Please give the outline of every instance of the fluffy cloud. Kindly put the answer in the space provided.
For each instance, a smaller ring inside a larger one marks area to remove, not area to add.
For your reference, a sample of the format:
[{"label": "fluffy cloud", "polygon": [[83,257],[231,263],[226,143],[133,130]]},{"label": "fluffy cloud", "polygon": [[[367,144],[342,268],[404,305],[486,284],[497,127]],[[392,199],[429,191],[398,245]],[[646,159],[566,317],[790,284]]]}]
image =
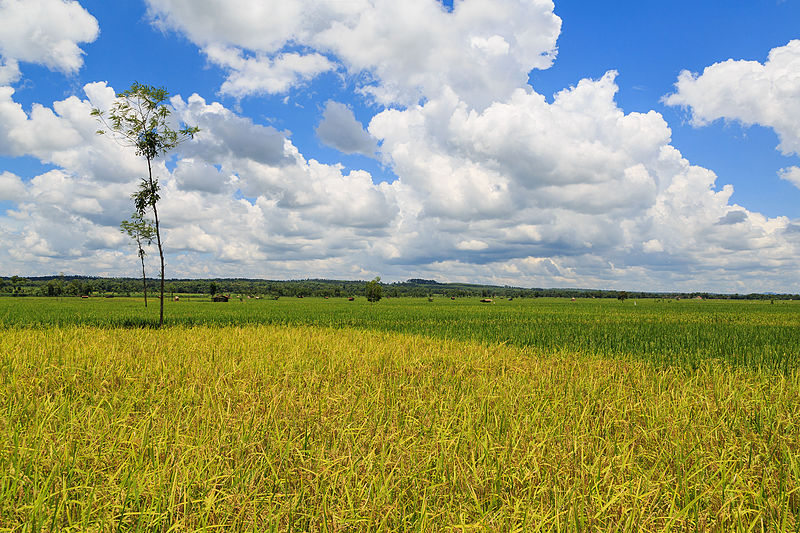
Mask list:
[{"label": "fluffy cloud", "polygon": [[[217,275],[279,277],[317,276],[360,277],[382,274],[391,279],[419,276],[506,284],[695,289],[724,290],[768,290],[795,287],[781,275],[797,257],[800,233],[787,218],[767,218],[730,203],[731,186],[716,189],[714,172],[689,164],[670,143],[670,130],[658,113],[625,113],[615,104],[614,72],[596,80],[586,80],[558,94],[551,104],[532,90],[521,90],[479,112],[450,91],[421,105],[382,111],[371,120],[368,131],[382,142],[382,157],[398,176],[396,182],[374,184],[370,174],[306,159],[283,132],[256,123],[197,95],[172,100],[177,119],[203,128],[194,140],[181,146],[173,171],[160,161],[156,168],[163,187],[161,212],[170,273],[180,276]],[[0,177],[0,192],[17,206],[0,216],[0,269],[40,274],[61,271],[124,274],[135,264],[135,254],[116,227],[130,209],[129,197],[143,164],[134,157],[111,176],[103,172],[111,150],[124,163],[126,150],[93,133],[96,124],[86,118],[92,105],[107,106],[114,92],[104,84],[88,84],[84,101],[74,96],[29,114],[22,113],[8,93],[3,131],[17,155],[34,154],[61,167],[26,182],[7,172]],[[48,140],[53,132],[67,132],[46,143],[35,143],[37,136]]]},{"label": "fluffy cloud", "polygon": [[550,67],[555,56],[555,47],[561,21],[553,12],[553,3],[549,0],[508,0],[504,1],[468,0],[456,3],[452,12],[448,12],[435,0],[412,0],[405,2],[375,0],[356,17],[335,21],[327,28],[314,36],[313,45],[331,50],[351,72],[367,71],[375,77],[375,83],[363,86],[363,90],[382,103],[413,103],[449,88],[459,94],[470,106],[483,107],[495,100],[505,98],[515,89],[525,84],[530,69]]},{"label": "fluffy cloud", "polygon": [[794,166],[779,170],[779,176],[780,178],[787,181],[791,183],[796,187],[800,188],[800,167]]},{"label": "fluffy cloud", "polygon": [[17,61],[13,59],[4,58],[0,56],[0,86],[11,84],[18,80],[21,74],[19,69],[19,65]]},{"label": "fluffy cloud", "polygon": [[142,170],[141,163],[132,153],[105,136],[96,135],[97,124],[90,115],[91,107],[113,99],[114,91],[102,83],[87,85],[86,92],[93,100],[72,97],[53,103],[52,108],[35,103],[28,114],[13,98],[14,92],[10,87],[0,87],[0,144],[4,156],[29,156],[59,167],[24,181],[9,173],[3,173],[0,179],[0,190],[4,199],[14,202],[14,207],[0,215],[0,244],[4,249],[0,256],[3,271],[16,271],[23,265],[22,270],[33,272],[51,272],[83,268],[87,271],[114,271],[125,254],[120,251],[124,242],[117,225],[131,210],[129,197]]},{"label": "fluffy cloud", "polygon": [[18,202],[24,199],[27,195],[27,191],[25,185],[19,177],[9,172],[2,172],[0,175],[0,201],[5,201]]},{"label": "fluffy cloud", "polygon": [[292,161],[285,151],[286,136],[271,126],[259,125],[248,119],[237,115],[217,102],[206,104],[202,98],[192,96],[187,103],[181,97],[175,97],[171,100],[181,119],[200,128],[194,142],[182,147],[182,154],[205,161],[208,165],[229,164],[233,161],[242,160],[272,166],[281,166]]},{"label": "fluffy cloud", "polygon": [[[651,278],[655,286],[674,286],[689,281],[696,271],[733,268],[740,264],[763,270],[766,264],[787,266],[796,247],[782,236],[790,221],[784,218],[769,219],[729,203],[732,187],[715,188],[716,176],[708,170],[691,165],[670,143],[670,130],[661,116],[655,112],[626,114],[613,102],[617,88],[612,71],[599,80],[585,80],[557,95],[551,104],[534,91],[518,89],[509,99],[476,112],[452,92],[422,105],[379,113],[370,123],[370,133],[382,141],[382,152],[400,178],[396,187],[402,213],[393,244],[400,262],[502,266],[509,279],[546,268],[556,281],[603,286]],[[539,270],[521,267],[535,265]]]},{"label": "fluffy cloud", "polygon": [[212,45],[205,48],[206,55],[212,62],[228,71],[229,75],[219,90],[223,93],[238,97],[254,94],[271,94],[282,93],[304,81],[308,81],[323,72],[333,70],[336,66],[324,56],[317,53],[306,54],[290,53],[283,53],[271,58],[260,55],[253,57],[245,57],[241,50]]},{"label": "fluffy cloud", "polygon": [[369,133],[365,131],[361,123],[357,121],[351,109],[344,104],[332,101],[326,102],[322,120],[316,129],[317,136],[323,143],[347,154],[359,153],[368,157],[373,157],[378,147],[375,139],[371,137]]},{"label": "fluffy cloud", "polygon": [[82,51],[78,44],[95,41],[99,32],[98,22],[75,1],[57,0],[1,0],[0,8],[0,85],[16,81],[20,75],[18,62],[36,63],[68,74],[76,72],[83,64]]},{"label": "fluffy cloud", "polygon": [[[196,139],[183,145],[173,172],[160,160],[155,167],[162,186],[161,218],[165,244],[172,254],[171,271],[177,275],[203,275],[208,264],[198,260],[198,255],[214,257],[213,269],[227,263],[229,272],[269,274],[265,267],[284,269],[284,277],[300,263],[324,270],[328,263],[341,265],[351,253],[368,254],[372,238],[384,236],[398,211],[386,185],[375,185],[366,171],[343,172],[341,168],[305,159],[282,133],[239,116],[224,107],[194,95],[185,100],[177,96],[173,101],[176,117],[203,128]],[[92,102],[72,97],[32,115],[12,113],[4,131],[12,138],[20,137],[16,130],[30,131],[47,140],[47,129],[38,127],[41,119],[53,129],[76,133],[48,146],[49,153],[32,138],[15,146],[15,155],[29,155],[36,145],[36,156],[62,166],[26,182],[9,173],[0,174],[0,197],[18,205],[0,216],[0,242],[6,251],[0,252],[0,267],[4,272],[24,263],[29,273],[57,270],[111,273],[127,272],[134,250],[126,248],[118,224],[131,210],[129,197],[143,168],[143,160],[133,157],[130,170],[124,165],[112,177],[102,172],[108,156],[98,157],[107,150],[123,150],[117,156],[132,152],[93,132],[97,128],[89,114],[92,105],[108,106],[110,89],[103,84],[89,84],[85,89]],[[9,107],[19,110],[9,95]],[[102,256],[94,265],[89,258]]]},{"label": "fluffy cloud", "polygon": [[14,88],[0,86],[0,155],[13,157],[22,156],[32,156],[43,162],[60,166],[78,174],[92,177],[102,182],[127,182],[138,172],[138,163],[133,153],[113,141],[96,135],[97,123],[90,113],[92,106],[106,106],[114,97],[114,91],[103,83],[93,83],[86,86],[86,91],[91,100],[81,100],[74,96],[54,103],[51,108],[38,104],[33,105],[30,113],[26,113],[20,104],[14,101]]},{"label": "fluffy cloud", "polygon": [[[240,95],[263,92],[265,84],[262,73],[278,70],[297,73],[302,59],[306,76],[278,76],[282,82],[274,85],[282,90],[290,84],[331,68],[318,54],[330,54],[339,60],[352,75],[360,75],[362,91],[384,104],[396,102],[410,104],[448,87],[460,94],[470,105],[485,106],[495,99],[507,96],[516,88],[525,84],[531,68],[548,68],[553,60],[561,21],[553,12],[553,0],[462,0],[449,13],[437,0],[358,0],[351,2],[307,0],[293,2],[244,0],[228,1],[148,0],[151,16],[158,25],[183,32],[215,62],[233,71],[222,89]],[[287,56],[287,46],[315,49],[318,53]],[[279,70],[275,65],[290,57],[292,65]],[[245,60],[241,50],[250,50],[255,56]]]},{"label": "fluffy cloud", "polygon": [[771,50],[765,63],[732,59],[709,66],[699,75],[686,71],[680,73],[676,86],[676,92],[666,97],[665,102],[669,105],[690,107],[693,124],[700,126],[718,119],[735,120],[747,126],[757,124],[773,128],[780,137],[779,149],[785,154],[800,154],[800,40],[792,40],[787,45]]},{"label": "fluffy cloud", "polygon": [[226,191],[229,187],[235,183],[236,177],[232,175],[225,175],[221,170],[214,166],[201,161],[197,161],[192,158],[185,158],[178,161],[176,168],[173,173],[173,177],[177,188],[184,191],[195,191],[204,192],[212,194],[220,194]]}]

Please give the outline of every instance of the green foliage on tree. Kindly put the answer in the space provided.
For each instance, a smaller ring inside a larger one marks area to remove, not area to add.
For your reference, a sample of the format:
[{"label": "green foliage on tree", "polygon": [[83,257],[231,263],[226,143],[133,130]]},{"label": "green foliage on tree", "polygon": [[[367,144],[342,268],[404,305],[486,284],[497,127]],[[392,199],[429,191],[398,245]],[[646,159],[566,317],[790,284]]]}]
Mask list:
[{"label": "green foliage on tree", "polygon": [[85,293],[85,288],[84,283],[77,279],[71,281],[67,286],[66,291],[67,293],[75,296],[79,296]]},{"label": "green foliage on tree", "polygon": [[375,302],[379,301],[382,297],[382,286],[380,283],[380,278],[379,276],[370,281],[366,283],[365,292],[366,297],[369,302]]},{"label": "green foliage on tree", "polygon": [[144,248],[145,245],[150,245],[155,238],[156,234],[154,225],[149,221],[141,216],[138,210],[132,216],[130,220],[123,220],[121,223],[121,230],[125,233],[137,244],[138,250],[138,255],[140,259],[142,268],[142,277],[144,297],[144,304],[147,308],[147,288],[145,264],[145,260],[146,252]]},{"label": "green foliage on tree", "polygon": [[617,298],[618,300],[623,301],[627,299],[629,295],[628,295],[627,291],[620,291],[619,293],[618,291]]},{"label": "green foliage on tree", "polygon": [[63,287],[60,280],[51,280],[46,283],[42,293],[47,296],[60,296],[63,292]]},{"label": "green foliage on tree", "polygon": [[200,128],[183,125],[177,131],[171,128],[170,109],[166,104],[170,95],[166,89],[134,82],[129,89],[119,94],[109,110],[105,112],[96,108],[92,110],[92,116],[96,117],[103,127],[96,132],[102,134],[109,133],[121,144],[135,149],[135,154],[144,157],[147,163],[147,176],[141,179],[138,190],[132,195],[137,216],[142,219],[150,212],[153,216],[155,236],[160,258],[160,305],[159,326],[163,325],[164,305],[165,262],[157,204],[160,199],[158,179],[153,176],[153,161],[177,147],[181,142],[194,137]]},{"label": "green foliage on tree", "polygon": [[212,281],[209,285],[209,292],[211,296],[214,296],[218,291],[218,287],[217,283]]}]

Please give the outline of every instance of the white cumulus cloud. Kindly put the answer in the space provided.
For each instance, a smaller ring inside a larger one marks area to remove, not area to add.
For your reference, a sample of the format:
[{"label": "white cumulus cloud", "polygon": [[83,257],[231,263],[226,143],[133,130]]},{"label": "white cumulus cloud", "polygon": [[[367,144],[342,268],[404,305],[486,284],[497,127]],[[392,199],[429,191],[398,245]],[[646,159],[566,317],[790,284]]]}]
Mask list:
[{"label": "white cumulus cloud", "polygon": [[[369,133],[382,142],[382,157],[399,178],[392,183],[375,184],[367,171],[348,171],[304,157],[286,134],[255,122],[198,95],[172,100],[177,119],[203,128],[194,140],[180,146],[172,172],[160,160],[156,167],[162,186],[162,221],[171,274],[182,276],[363,277],[380,274],[392,280],[418,276],[505,284],[693,289],[699,285],[708,290],[794,288],[797,281],[786,277],[800,246],[792,222],[782,217],[768,218],[731,203],[731,186],[717,187],[714,172],[690,164],[670,143],[670,130],[658,113],[624,113],[615,103],[614,72],[596,80],[585,80],[558,94],[552,103],[528,88],[478,111],[450,91],[423,104],[379,112],[369,124]],[[0,179],[0,192],[15,206],[0,216],[0,270],[32,273],[73,272],[125,274],[136,264],[135,251],[116,228],[131,211],[130,198],[144,162],[106,138],[93,134],[96,127],[88,112],[93,105],[107,106],[114,90],[104,84],[88,84],[84,90],[91,101],[71,97],[25,114],[8,91],[0,102],[0,127],[15,155],[32,155],[60,167],[26,181],[6,172]],[[109,175],[109,157],[118,163]]]},{"label": "white cumulus cloud", "polygon": [[76,72],[83,65],[83,52],[78,44],[92,42],[97,38],[99,31],[97,20],[92,16],[76,1],[58,0],[0,0],[0,84],[12,83],[19,78],[19,62],[36,63],[68,74]]},{"label": "white cumulus cloud", "polygon": [[[195,94],[185,100],[177,96],[172,100],[176,117],[203,128],[194,140],[181,145],[173,172],[160,159],[154,168],[162,186],[161,220],[172,273],[176,275],[203,275],[208,268],[244,275],[290,277],[306,267],[309,273],[351,271],[350,257],[370,257],[373,237],[386,237],[398,210],[387,186],[374,184],[369,174],[362,171],[345,172],[337,165],[328,165],[304,158],[285,135],[271,127],[259,125]],[[0,174],[0,197],[16,205],[0,216],[0,272],[23,270],[30,273],[65,271],[121,274],[127,272],[136,256],[118,229],[121,220],[128,217],[132,209],[130,197],[144,168],[144,162],[106,137],[94,135],[96,125],[89,112],[93,104],[107,107],[109,89],[105,84],[89,84],[84,88],[91,101],[72,97],[26,115],[8,92],[5,102],[10,113],[0,116],[0,131],[9,137],[23,139],[13,146],[14,155],[32,155],[61,167],[26,180],[9,173]],[[49,130],[74,132],[56,142],[45,142],[51,136]],[[204,254],[214,259],[211,263],[198,259]],[[109,165],[108,158],[118,158],[115,165]]]},{"label": "white cumulus cloud", "polygon": [[780,178],[789,182],[793,184],[795,187],[800,188],[800,167],[792,166],[780,170],[778,174]]},{"label": "white cumulus cloud", "polygon": [[25,185],[19,177],[9,172],[2,172],[0,175],[0,201],[7,201],[18,202],[26,198],[27,192]]},{"label": "white cumulus cloud", "polygon": [[246,57],[241,50],[211,45],[204,50],[209,59],[229,72],[228,77],[219,89],[223,93],[238,97],[255,94],[275,94],[284,92],[304,81],[308,81],[323,72],[333,70],[336,66],[324,56],[317,53],[306,54],[292,53],[281,53],[272,58],[262,55]]},{"label": "white cumulus cloud", "polygon": [[[233,71],[223,90],[236,90],[239,95],[259,92],[259,84],[249,84],[245,80],[258,78],[257,72],[275,70],[275,63],[291,51],[285,47],[304,47],[336,58],[353,75],[360,75],[362,91],[382,103],[414,103],[449,88],[457,92],[473,106],[486,106],[494,99],[504,97],[526,82],[530,69],[549,67],[554,59],[561,21],[553,12],[553,0],[461,0],[450,13],[436,0],[356,0],[345,2],[334,0],[301,0],[290,2],[275,0],[147,0],[155,24],[183,32],[216,62]],[[320,61],[305,72],[309,76],[328,70],[330,65]],[[244,59],[240,50],[253,52],[254,59]],[[293,81],[298,82],[308,78],[299,76]]]},{"label": "white cumulus cloud", "polygon": [[792,40],[787,45],[771,49],[766,62],[738,60],[731,59],[706,67],[701,75],[686,71],[681,72],[675,86],[676,92],[666,97],[665,101],[668,105],[683,106],[690,109],[693,123],[700,126],[718,119],[738,121],[747,126],[757,124],[774,129],[780,138],[780,150],[785,154],[800,154],[800,40]]},{"label": "white cumulus cloud", "polygon": [[347,154],[359,153],[368,157],[373,157],[378,148],[376,141],[364,128],[362,124],[357,121],[352,110],[344,104],[329,100],[325,105],[322,120],[316,129],[317,136],[323,143]]}]

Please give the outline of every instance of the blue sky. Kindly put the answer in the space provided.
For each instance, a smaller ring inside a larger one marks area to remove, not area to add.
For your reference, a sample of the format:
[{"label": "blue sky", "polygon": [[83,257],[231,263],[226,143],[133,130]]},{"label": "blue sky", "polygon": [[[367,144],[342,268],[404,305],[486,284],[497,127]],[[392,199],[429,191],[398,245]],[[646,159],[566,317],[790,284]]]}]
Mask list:
[{"label": "blue sky", "polygon": [[0,99],[0,257],[0,275],[61,273],[132,275],[136,255],[115,227],[128,211],[125,190],[134,188],[139,168],[134,156],[91,136],[91,123],[80,119],[86,108],[105,105],[134,80],[166,86],[174,96],[175,116],[200,125],[204,132],[161,164],[169,274],[182,277],[235,276],[274,278],[325,277],[359,279],[380,275],[389,280],[419,277],[532,286],[800,292],[795,265],[800,239],[800,43],[800,4],[794,1],[589,3],[570,0],[467,0],[443,6],[435,0],[323,2],[187,1],[11,0],[0,4],[0,65],[0,85],[13,91]]}]

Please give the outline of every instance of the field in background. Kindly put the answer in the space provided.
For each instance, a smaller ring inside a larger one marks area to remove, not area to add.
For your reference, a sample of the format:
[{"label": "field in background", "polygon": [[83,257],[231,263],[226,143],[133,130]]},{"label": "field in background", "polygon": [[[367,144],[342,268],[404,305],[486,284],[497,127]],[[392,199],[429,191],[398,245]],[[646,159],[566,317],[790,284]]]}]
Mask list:
[{"label": "field in background", "polygon": [[[562,350],[621,358],[636,358],[656,365],[694,368],[706,360],[721,360],[733,365],[771,372],[790,373],[800,365],[800,302],[784,301],[670,300],[621,301],[605,299],[533,299],[497,300],[491,304],[480,303],[477,298],[449,299],[404,298],[386,299],[371,305],[362,297],[351,303],[344,298],[283,298],[276,300],[233,299],[226,303],[212,303],[206,298],[166,302],[166,324],[172,326],[208,325],[212,326],[258,324],[306,325],[418,334],[442,339],[511,344],[550,352]],[[146,327],[158,324],[158,304],[154,301],[146,310],[139,299],[67,298],[0,298],[0,328],[14,326],[88,325],[102,327]]]},{"label": "field in background", "polygon": [[0,342],[0,530],[182,531],[216,527],[246,531],[461,530],[792,531],[800,526],[800,448],[800,382],[796,373],[775,375],[717,362],[702,362],[692,369],[601,357],[580,351],[553,351],[380,332],[298,326],[171,327],[160,330],[69,325],[3,329]]},{"label": "field in background", "polygon": [[0,531],[169,531],[230,529],[250,531],[459,530],[800,531],[800,303],[770,302],[526,299],[482,304],[476,299],[388,299],[371,305],[363,299],[300,299],[167,302],[167,327],[157,330],[157,301],[146,310],[138,299],[0,298]]}]

